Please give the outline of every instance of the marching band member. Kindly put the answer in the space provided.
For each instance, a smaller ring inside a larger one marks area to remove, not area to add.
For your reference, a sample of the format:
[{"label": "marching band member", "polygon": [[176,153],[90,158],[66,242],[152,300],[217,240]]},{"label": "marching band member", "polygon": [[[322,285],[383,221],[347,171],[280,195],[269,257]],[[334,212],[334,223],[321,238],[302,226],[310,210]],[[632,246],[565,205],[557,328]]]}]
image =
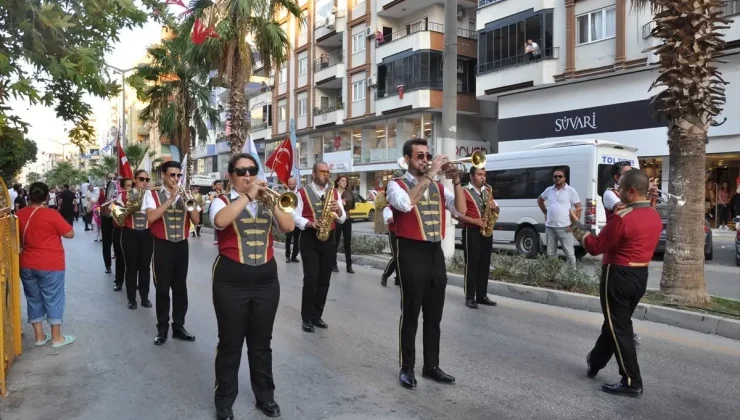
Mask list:
[{"label": "marching band member", "polygon": [[169,328],[170,310],[170,287],[172,291],[172,316],[173,338],[188,341],[195,341],[195,337],[185,330],[184,323],[188,305],[187,288],[187,277],[189,257],[188,237],[191,223],[199,223],[200,207],[196,205],[190,212],[185,207],[186,197],[181,196],[179,182],[183,176],[180,162],[168,161],[161,165],[163,184],[161,189],[154,191],[146,191],[141,211],[146,213],[154,243],[153,259],[152,266],[156,291],[157,335],[154,341],[155,346],[166,343]]},{"label": "marching band member", "polygon": [[[125,277],[126,289],[129,309],[137,309],[136,293],[138,289],[142,307],[151,308],[152,304],[149,299],[150,281],[150,269],[153,247],[153,241],[146,214],[140,211],[135,211],[127,216],[124,221],[124,226],[121,233],[121,246],[126,266]],[[119,204],[125,208],[132,196],[143,204],[143,196],[149,189],[148,184],[150,179],[146,170],[137,170],[134,176],[134,187],[133,191],[125,190],[119,197]]]},{"label": "marching band member", "polygon": [[625,207],[624,203],[620,202],[619,189],[619,182],[622,175],[626,172],[632,169],[631,165],[629,161],[622,161],[612,165],[611,172],[613,183],[613,187],[608,187],[604,192],[602,199],[606,214],[607,221],[612,218],[615,212]]},{"label": "marching band member", "polygon": [[639,170],[631,170],[624,173],[620,178],[619,198],[627,207],[617,211],[598,236],[591,234],[589,230],[578,223],[580,217],[572,211],[570,217],[574,225],[573,234],[591,255],[603,254],[603,265],[600,286],[600,297],[604,321],[601,333],[592,351],[587,355],[587,376],[593,379],[615,354],[622,379],[617,384],[602,384],[602,390],[608,393],[639,398],[643,392],[640,369],[638,364],[631,317],[646,289],[648,274],[648,267],[663,228],[661,217],[651,205],[647,197],[650,181],[646,174]]},{"label": "marching band member", "polygon": [[387,287],[387,280],[395,271],[396,273],[394,285],[400,286],[399,274],[397,270],[397,263],[396,236],[394,232],[394,225],[393,212],[389,204],[383,210],[382,215],[384,222],[388,227],[389,244],[391,251],[391,257],[383,272],[381,279],[381,284],[383,287]]},{"label": "marching band member", "polygon": [[401,284],[402,308],[400,323],[400,383],[407,388],[415,388],[417,383],[414,375],[415,355],[415,340],[420,310],[424,310],[423,328],[424,340],[424,363],[422,375],[441,383],[452,383],[456,379],[439,368],[439,350],[440,328],[447,281],[445,259],[441,244],[445,231],[446,209],[455,217],[466,212],[465,198],[460,182],[460,174],[456,171],[450,174],[454,187],[454,194],[446,189],[440,182],[433,181],[432,176],[438,174],[446,161],[446,156],[440,155],[432,161],[426,139],[407,140],[403,147],[404,156],[408,169],[404,177],[390,182],[387,189],[387,198],[393,210],[393,229],[396,234],[398,267]]},{"label": "marching band member", "polygon": [[281,211],[276,204],[272,209],[257,201],[258,196],[265,191],[266,182],[257,180],[258,164],[250,154],[238,154],[229,159],[228,168],[232,189],[229,195],[220,195],[211,204],[209,212],[211,222],[217,231],[219,252],[213,267],[213,301],[217,319],[219,342],[215,363],[216,379],[215,402],[218,420],[233,419],[232,406],[238,394],[238,376],[243,344],[246,338],[251,384],[258,406],[267,416],[276,417],[280,415],[279,405],[274,401],[275,386],[273,381],[271,339],[280,296],[280,288],[276,263],[273,250],[273,231],[276,227],[283,232],[291,232],[294,227],[292,216]]},{"label": "marching band member", "polygon": [[193,237],[199,237],[202,235],[200,234],[203,220],[203,208],[205,208],[205,200],[203,195],[200,190],[197,186],[193,185],[191,188],[191,193],[193,198],[197,204],[197,205],[201,207],[201,210],[199,214],[200,219],[200,223],[196,225],[194,230],[191,232]]},{"label": "marching band member", "polygon": [[492,192],[484,187],[486,176],[485,168],[470,167],[470,183],[464,191],[467,211],[465,215],[461,215],[456,218],[462,223],[463,230],[462,235],[465,263],[464,287],[465,299],[465,305],[470,308],[477,309],[479,304],[491,306],[496,306],[496,303],[487,297],[487,290],[490,267],[490,260],[492,249],[492,236],[484,237],[481,233],[481,228],[485,227],[486,223],[483,219],[485,200],[490,200],[493,206],[493,212],[498,214],[499,208],[492,196]]},{"label": "marching band member", "polygon": [[[125,273],[126,269],[121,240],[122,234],[122,226],[119,225],[115,218],[111,217],[112,225],[112,238],[113,250],[115,258],[115,281],[114,291],[121,291],[125,278]],[[120,182],[121,191],[126,191],[132,188],[132,180],[129,178],[121,178],[119,182]],[[116,202],[120,203],[121,193],[119,193],[116,198]]]},{"label": "marching band member", "polygon": [[[297,258],[299,251],[299,243],[300,229],[294,227],[294,230],[286,233],[285,248],[285,252],[286,262],[300,262]],[[297,182],[295,178],[291,176],[288,180],[286,187],[286,191],[297,193]],[[291,249],[291,242],[292,244],[292,252]]]},{"label": "marching band member", "polygon": [[315,327],[327,329],[328,325],[322,320],[323,312],[327,297],[333,267],[335,263],[337,250],[333,232],[329,234],[329,240],[323,241],[318,239],[316,226],[323,217],[323,210],[327,192],[332,191],[332,201],[329,209],[339,217],[333,220],[330,227],[332,231],[336,228],[336,223],[343,223],[346,219],[346,213],[343,208],[337,189],[329,183],[330,170],[327,164],[323,162],[318,162],[313,165],[312,175],[313,181],[308,185],[298,189],[298,200],[297,207],[293,213],[293,218],[297,227],[303,231],[300,236],[300,250],[304,274],[301,309],[302,329],[307,332],[313,332]]}]

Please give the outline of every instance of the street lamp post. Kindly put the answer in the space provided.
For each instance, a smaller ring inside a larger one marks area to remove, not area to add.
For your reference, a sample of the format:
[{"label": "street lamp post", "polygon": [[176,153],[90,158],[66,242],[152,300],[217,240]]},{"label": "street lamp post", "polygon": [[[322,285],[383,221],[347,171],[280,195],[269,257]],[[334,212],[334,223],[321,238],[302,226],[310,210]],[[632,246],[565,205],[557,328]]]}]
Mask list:
[{"label": "street lamp post", "polygon": [[121,140],[121,147],[124,147],[126,144],[126,136],[125,128],[126,124],[125,95],[125,74],[131,71],[136,69],[136,67],[125,69],[120,69],[116,67],[106,63],[105,64],[107,67],[115,71],[121,75],[121,89],[122,87],[121,95],[122,99],[121,120],[121,126],[119,132],[124,134],[120,136]]}]

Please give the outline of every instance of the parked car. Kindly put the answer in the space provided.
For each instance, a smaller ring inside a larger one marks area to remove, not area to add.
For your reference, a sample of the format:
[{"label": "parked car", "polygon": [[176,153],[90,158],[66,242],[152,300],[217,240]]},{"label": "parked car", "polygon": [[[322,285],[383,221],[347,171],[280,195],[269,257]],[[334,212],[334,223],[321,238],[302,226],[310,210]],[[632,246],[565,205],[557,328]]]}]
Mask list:
[{"label": "parked car", "polygon": [[359,194],[355,193],[354,195],[355,203],[355,208],[349,212],[350,216],[353,220],[361,219],[365,219],[368,221],[373,221],[375,213],[374,203],[367,200]]},{"label": "parked car", "polygon": [[[656,254],[665,254],[666,238],[666,229],[668,221],[668,213],[669,209],[667,205],[659,204],[656,208],[660,214],[663,222],[663,228],[658,245],[655,251]],[[713,260],[713,251],[712,232],[707,221],[704,220],[705,243],[704,248],[705,260]]]}]

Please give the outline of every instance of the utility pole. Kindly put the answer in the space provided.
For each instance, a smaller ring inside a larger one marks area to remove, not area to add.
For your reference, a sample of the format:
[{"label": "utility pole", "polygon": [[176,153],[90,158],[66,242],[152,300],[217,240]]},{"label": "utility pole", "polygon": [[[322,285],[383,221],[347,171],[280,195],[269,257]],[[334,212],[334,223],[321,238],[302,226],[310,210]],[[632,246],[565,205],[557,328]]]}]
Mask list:
[{"label": "utility pole", "polygon": [[[443,70],[443,106],[441,135],[437,136],[436,154],[445,154],[450,160],[454,160],[456,155],[457,94],[457,8],[458,4],[457,0],[445,0],[444,37]],[[455,230],[448,212],[446,223],[446,236],[442,244],[444,253],[447,258],[454,256],[455,246]],[[445,188],[454,189],[450,180],[444,180]]]},{"label": "utility pole", "polygon": [[126,143],[126,134],[125,129],[126,121],[125,96],[125,85],[126,87],[125,77],[126,73],[136,69],[136,67],[125,69],[120,69],[114,66],[104,63],[108,67],[121,75],[121,95],[122,99],[121,120],[121,126],[119,129],[119,136],[121,139],[121,147],[125,147]]}]

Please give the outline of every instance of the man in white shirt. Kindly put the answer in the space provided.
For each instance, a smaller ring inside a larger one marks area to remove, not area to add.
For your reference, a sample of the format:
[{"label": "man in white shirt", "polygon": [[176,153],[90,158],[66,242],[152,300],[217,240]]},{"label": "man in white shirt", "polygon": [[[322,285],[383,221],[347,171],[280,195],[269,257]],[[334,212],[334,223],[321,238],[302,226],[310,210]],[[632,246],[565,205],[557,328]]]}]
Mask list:
[{"label": "man in white shirt", "polygon": [[530,60],[535,60],[540,58],[541,54],[540,48],[539,48],[538,44],[533,41],[530,39],[526,41],[525,54],[529,54]]},{"label": "man in white shirt", "polygon": [[408,166],[405,176],[388,182],[387,199],[393,211],[392,229],[397,239],[397,262],[401,284],[402,312],[400,323],[400,366],[399,381],[404,388],[413,389],[417,384],[414,371],[415,363],[415,343],[420,311],[424,310],[423,332],[424,354],[423,376],[441,383],[453,383],[456,379],[439,368],[440,324],[443,310],[447,280],[445,256],[440,244],[445,234],[446,211],[455,217],[466,212],[466,205],[459,171],[450,172],[447,176],[452,178],[454,193],[432,178],[443,168],[447,159],[445,155],[439,155],[433,161],[426,139],[407,140],[403,147],[404,159]]},{"label": "man in white shirt", "polygon": [[[312,175],[313,181],[308,185],[297,189],[298,200],[296,208],[293,213],[293,217],[296,227],[303,231],[300,235],[300,251],[304,274],[301,309],[302,329],[306,332],[313,332],[315,327],[324,329],[329,327],[322,318],[329,288],[332,271],[336,261],[337,250],[334,233],[329,233],[329,240],[321,241],[317,237],[316,223],[322,219],[322,214],[327,192],[331,186],[329,182],[330,171],[328,165],[323,162],[318,162],[313,165]],[[343,223],[347,216],[336,188],[333,188],[330,210],[338,216],[332,224],[331,229],[335,229],[337,223]]]},{"label": "man in white shirt", "polygon": [[570,234],[571,230],[570,209],[574,209],[580,218],[581,204],[576,190],[568,185],[565,179],[565,171],[561,169],[556,169],[553,174],[554,185],[547,188],[538,199],[538,204],[546,219],[547,256],[553,257],[557,256],[558,242],[562,248],[569,263],[575,265],[576,261],[574,250],[573,236]]},{"label": "man in white shirt", "polygon": [[632,169],[629,161],[624,161],[616,163],[612,166],[611,171],[613,186],[608,186],[603,195],[602,200],[606,213],[607,221],[613,216],[614,212],[625,205],[620,201],[619,192],[619,180],[624,173]]},{"label": "man in white shirt", "polygon": [[15,205],[14,204],[16,199],[18,195],[18,193],[16,190],[16,185],[19,190],[20,188],[20,184],[14,184],[12,188],[11,187],[9,191],[10,199],[9,207],[14,210],[15,209]]},{"label": "man in white shirt", "polygon": [[92,225],[92,208],[94,204],[98,202],[99,196],[99,191],[100,190],[96,191],[93,184],[87,184],[87,190],[85,193],[85,214],[84,218],[85,224],[85,231],[89,231],[93,230]]},{"label": "man in white shirt", "polygon": [[[300,262],[297,258],[299,251],[300,247],[298,242],[301,230],[296,228],[292,231],[286,233],[285,251],[286,263],[295,262]],[[292,177],[288,179],[287,186],[286,190],[295,193],[297,189],[297,183],[296,178]],[[291,249],[291,242],[292,244],[292,252]]]}]

